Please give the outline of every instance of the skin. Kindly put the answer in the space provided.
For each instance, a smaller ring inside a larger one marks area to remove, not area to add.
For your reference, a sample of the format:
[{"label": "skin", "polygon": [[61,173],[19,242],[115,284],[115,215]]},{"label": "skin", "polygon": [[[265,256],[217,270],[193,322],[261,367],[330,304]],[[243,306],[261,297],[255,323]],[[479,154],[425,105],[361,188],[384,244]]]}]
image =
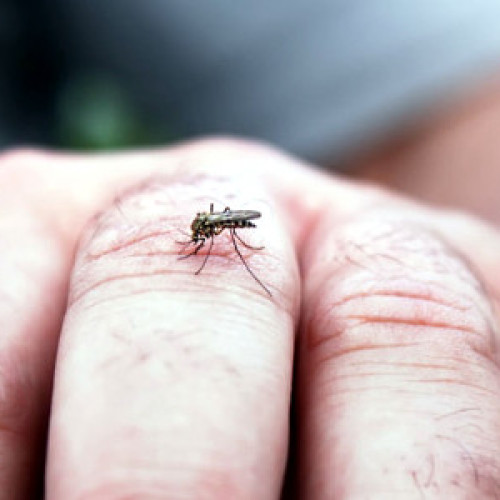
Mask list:
[{"label": "skin", "polygon": [[371,180],[427,202],[447,207],[459,208],[475,214],[495,224],[500,225],[500,213],[497,187],[500,183],[500,149],[497,144],[500,131],[500,75],[491,75],[488,81],[468,90],[462,99],[454,99],[446,109],[440,109],[417,128],[397,138],[392,137],[388,143],[371,151],[362,158],[352,160],[348,170],[361,178]]},{"label": "skin", "polygon": [[[317,173],[312,167],[258,144],[213,139],[163,150],[100,156],[73,156],[27,151],[9,153],[0,158],[0,239],[2,348],[0,352],[0,500],[33,498],[45,466],[45,493],[47,500],[158,499],[279,499],[287,460],[289,464],[284,499],[479,499],[500,497],[500,383],[497,352],[500,261],[500,235],[494,227],[463,213],[431,208],[379,188]],[[196,212],[207,210],[211,201],[217,210],[227,206],[261,211],[256,229],[239,232],[248,244],[266,246],[262,251],[242,250],[250,267],[272,292],[271,300],[242,266],[227,235],[217,236],[208,264],[199,276],[193,275],[205,253],[179,262],[179,245]],[[43,449],[48,425],[48,450]],[[289,446],[289,410],[292,414]]]}]

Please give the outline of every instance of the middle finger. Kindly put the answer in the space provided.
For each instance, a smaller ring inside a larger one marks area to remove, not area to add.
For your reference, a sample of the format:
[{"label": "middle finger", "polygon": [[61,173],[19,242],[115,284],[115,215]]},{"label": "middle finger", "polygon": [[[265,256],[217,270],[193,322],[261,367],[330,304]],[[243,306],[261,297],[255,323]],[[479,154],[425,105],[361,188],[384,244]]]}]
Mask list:
[{"label": "middle finger", "polygon": [[[81,245],[73,275],[70,296],[58,359],[51,426],[47,491],[48,499],[141,497],[170,498],[274,498],[278,496],[286,457],[293,334],[299,291],[298,273],[292,246],[265,201],[248,202],[263,197],[259,190],[224,179],[206,177],[195,182],[189,178],[146,183],[101,216]],[[232,199],[232,208],[260,209],[264,215],[247,241],[254,246],[265,245],[263,252],[243,249],[249,265],[274,293],[271,300],[253,279],[233,253],[230,241],[219,235],[203,274],[195,276],[204,252],[185,261],[177,261],[179,229],[189,222],[196,210],[207,209],[210,201]],[[211,192],[214,198],[198,194]]]}]

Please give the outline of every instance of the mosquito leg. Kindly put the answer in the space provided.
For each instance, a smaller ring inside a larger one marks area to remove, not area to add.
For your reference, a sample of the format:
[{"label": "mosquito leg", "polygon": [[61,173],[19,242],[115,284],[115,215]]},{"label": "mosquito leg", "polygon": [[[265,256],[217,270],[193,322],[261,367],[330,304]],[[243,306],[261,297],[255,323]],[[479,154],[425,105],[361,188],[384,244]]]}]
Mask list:
[{"label": "mosquito leg", "polygon": [[184,254],[185,249],[189,247],[194,242],[191,240],[187,241],[182,241],[184,242],[176,241],[177,245],[178,243],[182,247],[179,252],[180,254]]},{"label": "mosquito leg", "polygon": [[268,288],[264,285],[260,279],[256,276],[247,264],[240,251],[237,245],[236,241],[235,236],[237,237],[234,228],[231,228],[230,230],[233,244],[236,251],[240,259],[243,263],[247,270],[251,275],[257,282],[266,292],[271,298],[273,296],[272,295]]},{"label": "mosquito leg", "polygon": [[195,275],[198,275],[203,269],[211,253],[212,248],[213,246],[214,238],[212,235],[211,239],[209,249],[205,257],[201,266],[195,273]]},{"label": "mosquito leg", "polygon": [[192,236],[188,233],[185,231],[179,230],[180,233],[188,238],[188,240],[182,241],[180,241],[176,240],[177,245],[178,244],[187,246],[188,244],[193,243]]},{"label": "mosquito leg", "polygon": [[237,230],[233,229],[234,235],[240,242],[241,244],[247,248],[254,250],[262,250],[266,247],[263,246],[259,247],[255,247],[250,245],[243,241],[236,231]]},{"label": "mosquito leg", "polygon": [[205,242],[205,240],[202,240],[192,252],[188,254],[183,255],[177,258],[180,260],[188,258],[193,255],[196,255],[200,249],[204,246]]}]

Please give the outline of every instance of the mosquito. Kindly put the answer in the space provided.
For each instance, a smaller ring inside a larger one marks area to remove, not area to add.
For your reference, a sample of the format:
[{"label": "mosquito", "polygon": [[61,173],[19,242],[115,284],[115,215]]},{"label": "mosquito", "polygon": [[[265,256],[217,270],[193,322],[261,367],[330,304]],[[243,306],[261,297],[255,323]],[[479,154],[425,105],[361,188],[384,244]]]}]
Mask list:
[{"label": "mosquito", "polygon": [[237,228],[245,228],[255,227],[257,226],[251,221],[261,217],[261,213],[253,210],[231,210],[228,206],[221,212],[214,212],[213,207],[213,203],[210,203],[210,212],[201,212],[197,213],[191,224],[191,239],[185,242],[180,242],[183,246],[195,245],[194,250],[187,254],[180,256],[179,259],[185,259],[197,254],[201,248],[205,245],[207,239],[210,239],[210,246],[200,267],[195,273],[197,276],[203,270],[211,253],[214,241],[214,237],[220,235],[225,229],[229,230],[232,242],[236,252],[247,270],[256,281],[266,292],[271,297],[273,296],[269,290],[248,266],[239,249],[236,240],[238,240],[244,247],[254,250],[261,250],[265,247],[254,247],[249,245],[242,240],[236,231]]}]

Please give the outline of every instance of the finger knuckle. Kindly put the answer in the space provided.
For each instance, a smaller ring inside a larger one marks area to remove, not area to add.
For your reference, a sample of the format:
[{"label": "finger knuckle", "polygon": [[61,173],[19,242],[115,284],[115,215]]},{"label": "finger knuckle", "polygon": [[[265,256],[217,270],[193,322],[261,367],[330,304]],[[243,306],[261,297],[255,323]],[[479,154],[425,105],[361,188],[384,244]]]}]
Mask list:
[{"label": "finger knuckle", "polygon": [[18,194],[27,188],[40,185],[40,180],[43,175],[43,170],[39,166],[47,164],[49,155],[40,150],[20,148],[9,150],[0,154],[0,172],[1,186],[9,188],[7,194],[13,191]]},{"label": "finger knuckle", "polygon": [[165,277],[169,272],[168,259],[174,259],[175,249],[173,243],[177,217],[166,210],[161,198],[165,193],[162,185],[152,182],[140,186],[138,190],[128,193],[121,199],[117,199],[112,205],[94,217],[89,223],[81,239],[71,281],[70,306],[81,299],[99,295],[104,289],[118,295],[124,291],[129,294],[152,288],[154,277]]},{"label": "finger knuckle", "polygon": [[326,359],[364,349],[397,349],[432,345],[434,351],[453,352],[460,356],[479,354],[491,358],[494,347],[493,339],[496,326],[488,299],[475,272],[445,242],[423,229],[386,221],[377,225],[364,220],[352,225],[336,243],[336,261],[329,275],[324,277],[317,291],[316,305],[308,325],[307,336],[311,347],[319,346],[328,352]]},{"label": "finger knuckle", "polygon": [[[193,202],[196,207],[208,207],[212,199],[202,193],[220,193],[219,199],[234,198],[234,192],[242,190],[241,185],[229,177],[214,172],[195,179],[189,171],[172,179],[160,177],[149,178],[123,195],[90,222],[80,242],[71,282],[69,303],[70,307],[83,299],[88,302],[91,296],[97,305],[104,295],[109,299],[113,295],[117,298],[150,291],[178,291],[180,283],[188,298],[198,291],[207,293],[232,289],[231,285],[209,277],[217,267],[229,265],[240,271],[240,264],[248,269],[239,253],[233,258],[236,248],[228,230],[214,241],[213,236],[205,236],[211,241],[197,253],[192,247],[181,256],[191,256],[190,260],[177,262],[184,247],[178,243],[193,243],[192,233],[186,234],[193,221]],[[246,274],[241,273],[242,279],[235,282],[234,290],[246,297],[253,293],[254,287],[247,286]],[[256,268],[263,263],[271,261],[272,253],[255,251],[249,257]],[[210,268],[204,269],[203,278],[186,280],[187,275],[193,275],[211,255]],[[192,208],[186,210],[186,203]],[[257,288],[256,295],[262,292]]]},{"label": "finger knuckle", "polygon": [[211,136],[195,140],[187,145],[188,148],[199,153],[210,156],[211,153],[234,154],[240,154],[243,152],[250,152],[256,154],[275,154],[278,150],[266,142],[254,139],[250,139],[227,135],[219,135],[217,136]]},{"label": "finger knuckle", "polygon": [[47,161],[48,154],[41,150],[30,148],[15,148],[4,151],[0,155],[0,163],[5,167],[11,168],[16,168],[20,166],[30,165],[42,163]]}]

